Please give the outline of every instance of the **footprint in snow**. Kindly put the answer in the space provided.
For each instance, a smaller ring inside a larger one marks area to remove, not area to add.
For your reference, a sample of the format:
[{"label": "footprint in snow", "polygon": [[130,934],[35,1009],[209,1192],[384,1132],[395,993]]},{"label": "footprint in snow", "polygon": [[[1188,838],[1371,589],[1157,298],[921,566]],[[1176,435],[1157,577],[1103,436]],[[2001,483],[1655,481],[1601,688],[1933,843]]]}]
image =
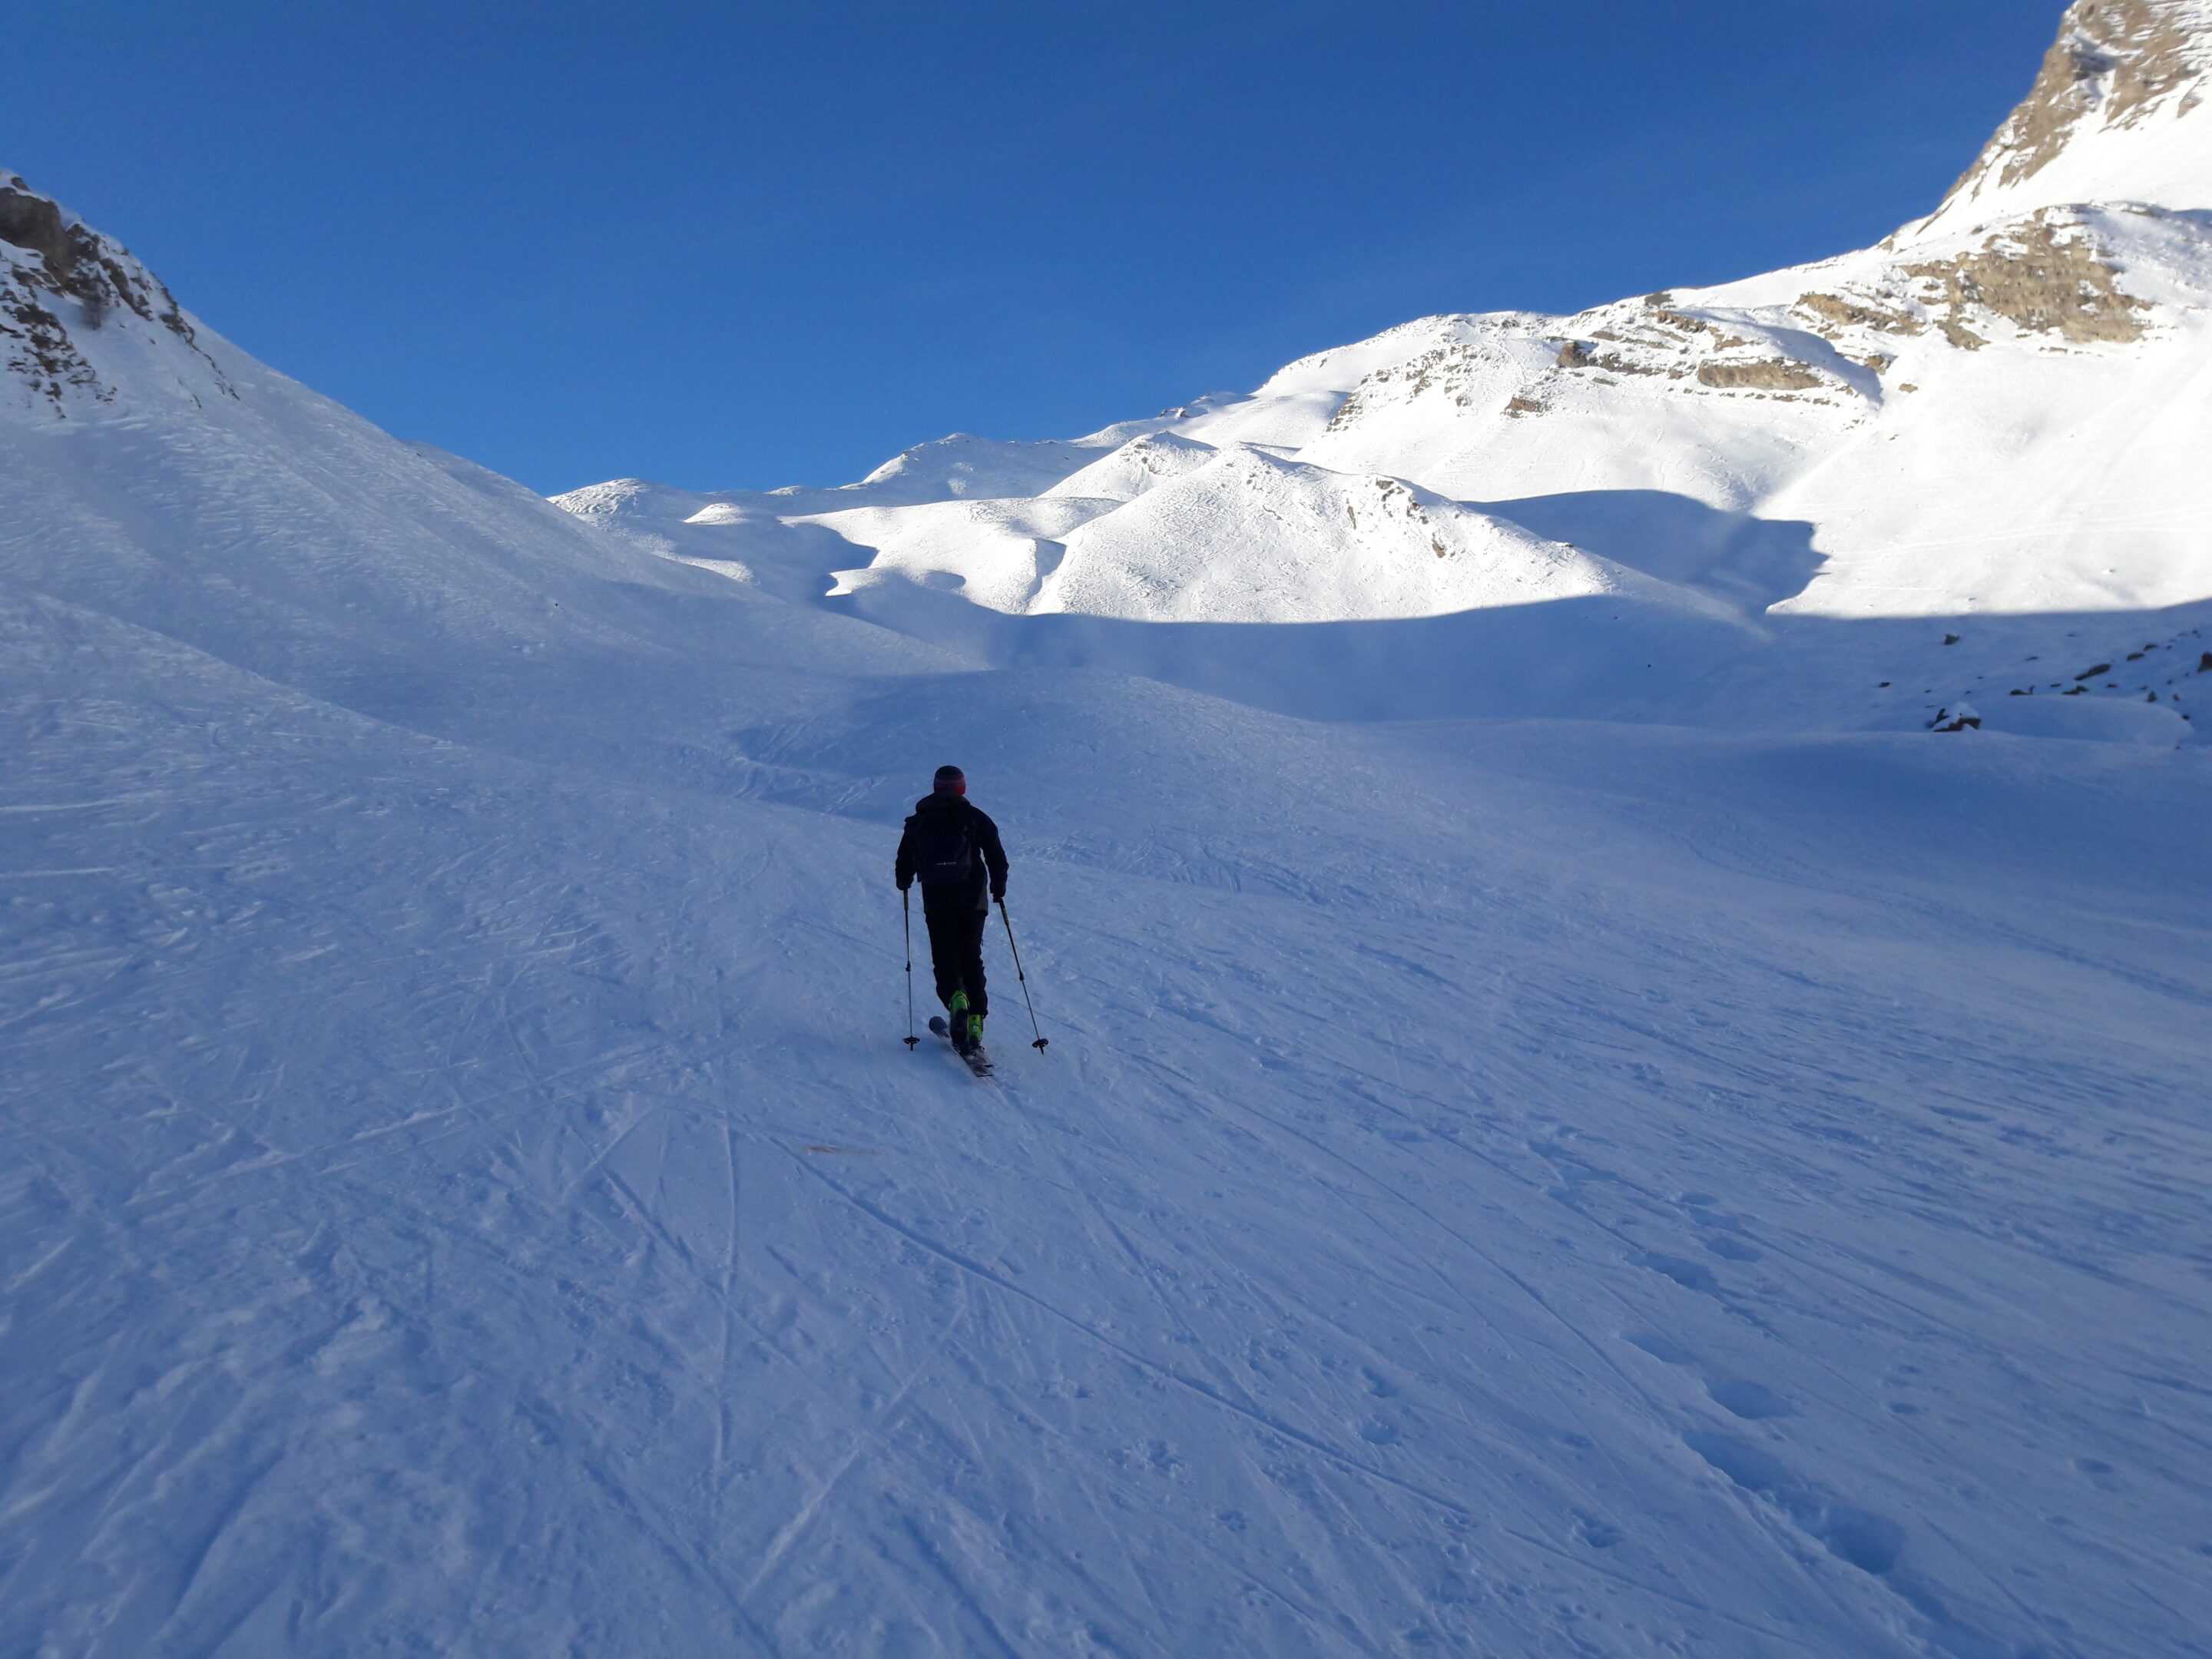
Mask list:
[{"label": "footprint in snow", "polygon": [[[1735,1416],[1748,1420],[1764,1420],[1796,1414],[1791,1402],[1763,1385],[1739,1377],[1707,1377],[1705,1387],[1710,1398]],[[1663,1364],[1687,1368],[1695,1364],[1695,1356],[1678,1344],[1655,1334],[1638,1333],[1626,1335],[1624,1340]]]},{"label": "footprint in snow", "polygon": [[1711,1272],[1702,1265],[1680,1258],[1653,1253],[1638,1253],[1627,1258],[1631,1263],[1660,1273],[1687,1289],[1705,1294],[1719,1296],[1723,1288]]},{"label": "footprint in snow", "polygon": [[1729,1435],[1699,1432],[1685,1435],[1685,1445],[1737,1487],[1772,1503],[1833,1556],[1876,1577],[1890,1573],[1897,1565],[1906,1543],[1904,1528],[1885,1516],[1840,1502],[1833,1492],[1796,1475],[1765,1450]]},{"label": "footprint in snow", "polygon": [[1795,1415],[1795,1408],[1787,1400],[1759,1384],[1741,1378],[1725,1377],[1707,1380],[1706,1390],[1711,1399],[1739,1419],[1761,1420]]},{"label": "footprint in snow", "polygon": [[1582,1541],[1592,1548],[1607,1549],[1618,1545],[1625,1535],[1618,1527],[1594,1516],[1584,1514],[1577,1516],[1577,1532]]},{"label": "footprint in snow", "polygon": [[1664,1364],[1677,1366],[1687,1366],[1694,1364],[1694,1357],[1690,1352],[1664,1336],[1648,1333],[1625,1334],[1625,1340]]}]

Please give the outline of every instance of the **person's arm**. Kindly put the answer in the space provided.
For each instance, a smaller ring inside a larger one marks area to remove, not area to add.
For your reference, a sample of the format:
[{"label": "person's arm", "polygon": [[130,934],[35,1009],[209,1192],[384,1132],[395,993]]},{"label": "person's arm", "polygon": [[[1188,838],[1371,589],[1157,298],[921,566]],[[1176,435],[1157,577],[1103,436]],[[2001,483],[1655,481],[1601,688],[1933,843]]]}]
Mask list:
[{"label": "person's arm", "polygon": [[913,821],[908,817],[902,831],[895,862],[895,878],[896,885],[902,892],[907,891],[915,875],[909,844]]},{"label": "person's arm", "polygon": [[979,820],[977,840],[981,849],[988,874],[991,897],[995,900],[1003,900],[1007,883],[1008,863],[995,822],[978,809],[976,816]]}]

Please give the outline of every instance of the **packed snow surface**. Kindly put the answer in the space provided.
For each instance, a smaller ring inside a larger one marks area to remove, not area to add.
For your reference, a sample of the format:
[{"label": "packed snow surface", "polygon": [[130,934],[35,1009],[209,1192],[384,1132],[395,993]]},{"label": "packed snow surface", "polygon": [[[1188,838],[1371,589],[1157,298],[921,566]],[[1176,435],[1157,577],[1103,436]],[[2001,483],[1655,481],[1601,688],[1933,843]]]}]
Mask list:
[{"label": "packed snow surface", "polygon": [[[6,1633],[15,1650],[84,1653],[852,1653],[2185,1654],[2205,1626],[2207,996],[2203,753],[1966,734],[1784,739],[1589,725],[1319,726],[1110,674],[892,669],[861,623],[830,631],[848,666],[794,693],[769,619],[728,599],[732,674],[698,658],[693,720],[727,722],[717,776],[672,750],[599,766],[550,752],[596,719],[582,690],[536,697],[539,752],[316,700],[92,611],[27,595],[10,606],[11,730],[26,734],[0,805],[9,893]],[[1012,910],[1052,1047],[1039,1055],[997,948],[999,1086],[978,1087],[939,1048],[907,1054],[890,848],[915,777],[960,757],[1015,852]]]},{"label": "packed snow surface", "polygon": [[[0,772],[0,1656],[1018,1656],[2180,1659],[2211,1630],[2212,1075],[2212,760],[2186,720],[2212,670],[2191,472],[2124,527],[2070,520],[1897,558],[1918,456],[1993,456],[2075,421],[2087,514],[2104,469],[2190,425],[2202,218],[2086,207],[2007,222],[2074,299],[2045,341],[1979,233],[1801,274],[1560,319],[1431,319],[1226,396],[1065,445],[924,444],[847,489],[697,493],[621,480],[550,505],[459,459],[394,441],[221,341],[113,242],[0,180],[0,643],[9,763]],[[902,913],[890,873],[900,817],[947,759],[1002,825],[1040,1051],[1002,932],[991,939],[993,1084],[908,1031]],[[1534,441],[1479,475],[1486,444],[1544,422],[1580,422],[1579,477]],[[1927,380],[1906,393],[1859,331],[1880,307]],[[1482,441],[1425,414],[1480,385]],[[1488,402],[1520,374],[1540,414]]]}]

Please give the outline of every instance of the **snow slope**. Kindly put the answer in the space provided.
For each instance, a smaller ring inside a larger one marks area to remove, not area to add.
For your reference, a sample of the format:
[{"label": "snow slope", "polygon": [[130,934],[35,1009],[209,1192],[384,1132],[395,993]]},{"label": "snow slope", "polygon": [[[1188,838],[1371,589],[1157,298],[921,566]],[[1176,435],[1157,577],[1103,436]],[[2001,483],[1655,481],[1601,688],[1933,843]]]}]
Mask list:
[{"label": "snow slope", "polygon": [[[2212,910],[2202,849],[2212,756],[2175,742],[2206,640],[2172,613],[1997,617],[1949,647],[1926,619],[1761,615],[1804,542],[1693,498],[1647,569],[1437,491],[1279,452],[1430,325],[1249,398],[1060,450],[953,444],[867,486],[774,504],[622,483],[562,513],[465,462],[395,441],[242,355],[181,310],[124,249],[14,185],[2,189],[0,678],[0,1655],[1337,1656],[2187,1656],[2212,1626],[2205,1286]],[[951,757],[1005,827],[1042,1054],[994,940],[995,1087],[934,1048],[908,1054],[891,847],[918,782]],[[1103,536],[1126,510],[1206,529],[1207,501],[1363,525],[1279,586]],[[1030,612],[1052,581],[1137,609],[1139,574],[1194,610],[1389,600],[1349,618],[1261,623]],[[2055,742],[1995,729],[2034,714],[2148,742]],[[822,562],[860,528],[902,548],[898,569]],[[1984,728],[1929,736],[1918,711],[1968,690]],[[1266,690],[1320,698],[1325,723],[1257,706]],[[1662,697],[1740,726],[1655,724]]]},{"label": "snow slope", "polygon": [[[993,672],[887,677],[742,731],[747,787],[642,786],[367,720],[114,620],[37,598],[11,605],[8,877],[4,1643],[21,1653],[856,1653],[2178,1654],[2195,1651],[2212,1599],[2203,1570],[2206,996],[2202,754],[1998,738],[1722,738],[1601,726],[1322,727],[1109,675]],[[1053,1048],[1027,1054],[1018,1005],[998,1012],[1003,1089],[901,1047],[896,917],[883,874],[905,784],[941,753],[959,754],[1013,840],[1013,904]]]}]

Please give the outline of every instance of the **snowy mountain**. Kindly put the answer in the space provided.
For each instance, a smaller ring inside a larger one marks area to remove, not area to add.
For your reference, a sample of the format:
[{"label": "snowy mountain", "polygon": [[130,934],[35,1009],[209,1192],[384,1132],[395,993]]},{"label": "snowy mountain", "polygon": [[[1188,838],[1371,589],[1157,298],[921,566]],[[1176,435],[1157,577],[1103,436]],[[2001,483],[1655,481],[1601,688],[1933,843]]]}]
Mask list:
[{"label": "snowy mountain", "polygon": [[[963,477],[919,465],[927,445],[848,490],[684,496],[679,514],[650,485],[602,485],[560,504],[653,536],[650,544],[1010,662],[1054,653],[1108,665],[1131,661],[1127,640],[960,618],[918,589],[955,593],[1006,617],[1070,615],[1155,623],[1343,623],[1519,608],[1519,617],[1468,622],[1479,651],[1447,629],[1449,656],[1514,660],[1513,682],[1544,679],[1540,701],[1424,673],[1393,712],[1536,712],[1844,728],[1929,724],[1966,696],[2064,692],[2100,657],[2181,647],[2212,589],[2212,12],[2197,0],[2075,6],[2033,90],[1938,210],[1872,249],[1714,288],[1662,292],[1567,317],[1513,313],[1429,318],[1291,365],[1248,397],[1221,396],[1063,445],[947,444],[992,459]],[[1303,714],[1372,704],[1366,656],[1301,650],[1224,677],[1216,647],[1152,641],[1138,648],[1148,671]],[[1985,718],[2089,736],[2130,726],[2109,711],[1983,709]],[[2114,683],[2114,696],[2188,699],[2180,672]],[[1560,628],[1550,608],[1602,593],[1607,629]],[[1623,684],[1622,662],[1664,656],[1673,665],[1663,686]],[[2132,727],[2170,741],[2183,727],[2162,709]],[[1631,643],[1607,631],[1622,614],[1636,619]],[[2056,685],[2027,664],[2065,663]]]},{"label": "snowy mountain", "polygon": [[[0,184],[0,1656],[847,1656],[1312,1659],[1435,1653],[1553,1659],[2183,1659],[2207,1630],[2212,905],[2203,852],[2212,750],[2177,742],[2204,652],[2201,470],[2185,465],[2202,413],[2202,198],[2013,202],[1808,270],[1558,318],[1436,318],[1290,367],[1267,384],[1057,446],[946,439],[842,489],[693,495],[629,480],[549,503],[459,459],[397,440],[237,350],[115,243],[9,174]],[[903,1043],[913,978],[890,863],[902,816],[946,758],[1006,830],[1025,980],[990,940],[997,1084]],[[2197,11],[2082,6],[2070,15],[2060,161],[2192,132]]]},{"label": "snowy mountain", "polygon": [[2150,204],[2184,211],[2203,210],[2212,156],[2212,115],[2204,115],[2206,75],[2212,67],[2212,9],[2201,0],[2085,0],[2068,9],[2033,88],[1933,215],[1906,231],[1924,234],[1967,224],[1992,224],[2038,210],[2089,202]]}]

